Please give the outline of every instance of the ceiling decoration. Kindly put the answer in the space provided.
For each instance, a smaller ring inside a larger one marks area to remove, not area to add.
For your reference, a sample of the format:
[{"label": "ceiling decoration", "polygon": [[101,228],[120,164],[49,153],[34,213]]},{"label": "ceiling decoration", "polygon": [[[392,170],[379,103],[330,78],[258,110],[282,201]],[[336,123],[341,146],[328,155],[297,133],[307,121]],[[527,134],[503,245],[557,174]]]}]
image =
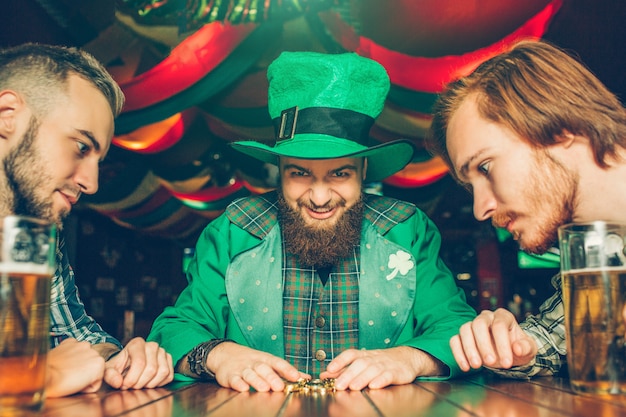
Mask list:
[{"label": "ceiling decoration", "polygon": [[267,111],[266,66],[283,51],[354,52],[381,62],[389,74],[392,84],[385,108],[370,132],[372,144],[403,138],[412,140],[418,149],[413,162],[378,186],[391,194],[413,189],[416,202],[426,207],[438,199],[437,185],[448,175],[446,165],[423,150],[423,138],[430,125],[432,105],[445,84],[471,72],[483,61],[503,51],[521,38],[543,38],[564,0],[486,0],[478,1],[438,0],[209,0],[119,0],[113,4],[105,0],[95,2],[111,13],[97,12],[79,0],[39,0],[35,1],[62,26],[70,28],[80,14],[98,33],[77,35],[77,43],[103,61],[127,96],[126,106],[116,122],[114,145],[102,168],[99,192],[92,196],[84,196],[80,203],[105,215],[127,228],[174,239],[192,239],[235,198],[268,191],[276,185],[276,169],[233,151],[228,144],[236,140],[273,141],[273,127]]}]

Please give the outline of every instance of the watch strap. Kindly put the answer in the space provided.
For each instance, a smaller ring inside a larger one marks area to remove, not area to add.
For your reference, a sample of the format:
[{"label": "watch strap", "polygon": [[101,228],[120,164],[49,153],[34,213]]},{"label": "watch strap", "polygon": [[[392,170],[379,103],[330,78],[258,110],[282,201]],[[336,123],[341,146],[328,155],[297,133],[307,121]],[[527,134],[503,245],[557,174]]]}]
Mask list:
[{"label": "watch strap", "polygon": [[207,368],[207,359],[210,352],[218,345],[224,342],[233,342],[232,340],[223,338],[216,338],[199,344],[193,348],[187,356],[187,359],[191,372],[203,379],[215,379],[215,374]]}]

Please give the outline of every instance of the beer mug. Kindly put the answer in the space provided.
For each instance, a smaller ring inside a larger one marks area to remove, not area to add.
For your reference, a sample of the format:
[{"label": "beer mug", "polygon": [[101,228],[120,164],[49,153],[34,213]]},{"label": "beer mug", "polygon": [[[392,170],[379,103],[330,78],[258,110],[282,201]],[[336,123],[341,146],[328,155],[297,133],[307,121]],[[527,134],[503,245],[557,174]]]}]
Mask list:
[{"label": "beer mug", "polygon": [[50,343],[50,310],[51,278],[55,271],[56,226],[38,219],[21,216],[8,216],[0,219],[0,416],[22,415],[28,410],[38,410],[42,406],[45,396],[46,361]]},{"label": "beer mug", "polygon": [[560,254],[567,350],[567,361],[571,387],[576,392],[586,394],[626,394],[626,352],[624,338],[626,329],[624,315],[624,309],[626,297],[626,259],[625,248],[626,224],[615,224],[599,221],[590,223],[562,225],[559,229]]}]

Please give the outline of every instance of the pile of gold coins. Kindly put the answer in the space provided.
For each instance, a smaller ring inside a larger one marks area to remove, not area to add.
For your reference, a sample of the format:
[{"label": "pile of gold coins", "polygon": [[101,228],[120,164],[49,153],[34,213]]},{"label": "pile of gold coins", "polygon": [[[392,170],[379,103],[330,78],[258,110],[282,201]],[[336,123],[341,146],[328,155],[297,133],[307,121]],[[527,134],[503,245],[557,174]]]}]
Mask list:
[{"label": "pile of gold coins", "polygon": [[329,379],[315,379],[309,380],[302,378],[294,383],[287,383],[284,390],[285,393],[315,394],[323,395],[329,393],[335,392],[335,386],[334,388],[335,379],[327,378]]}]

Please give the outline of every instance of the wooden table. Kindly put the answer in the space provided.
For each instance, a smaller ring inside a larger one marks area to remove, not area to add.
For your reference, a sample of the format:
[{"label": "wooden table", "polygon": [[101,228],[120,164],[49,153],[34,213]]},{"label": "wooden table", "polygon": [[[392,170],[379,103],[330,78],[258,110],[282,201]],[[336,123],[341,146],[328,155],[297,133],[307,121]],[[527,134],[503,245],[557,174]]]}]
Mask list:
[{"label": "wooden table", "polygon": [[422,381],[407,385],[389,387],[381,390],[344,391],[321,395],[317,394],[238,392],[223,388],[214,383],[173,383],[164,388],[129,391],[103,390],[95,394],[88,394],[47,400],[44,409],[40,415],[44,417],[196,417],[203,416],[220,417],[290,417],[325,416],[348,417],[481,416],[491,417],[576,416],[593,417],[626,416],[626,395],[607,398],[584,396],[573,394],[566,379],[549,377],[523,381],[500,379],[488,374],[477,374],[467,378],[443,382]]}]

